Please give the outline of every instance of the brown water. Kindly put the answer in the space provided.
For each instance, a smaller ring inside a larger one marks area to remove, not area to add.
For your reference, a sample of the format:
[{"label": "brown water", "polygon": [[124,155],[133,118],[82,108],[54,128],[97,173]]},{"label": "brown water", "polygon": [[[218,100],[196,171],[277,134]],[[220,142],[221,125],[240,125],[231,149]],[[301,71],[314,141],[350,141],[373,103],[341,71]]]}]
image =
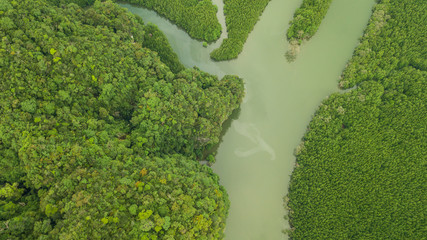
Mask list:
[{"label": "brown water", "polygon": [[[214,62],[209,59],[209,52],[219,46],[221,39],[207,48],[202,48],[202,43],[191,39],[187,34],[166,20],[158,16],[154,12],[124,4],[130,11],[141,16],[145,22],[155,23],[166,35],[181,61],[188,67],[196,66],[203,70],[216,75],[235,74],[245,79],[246,95],[237,120],[231,121],[231,126],[224,136],[213,169],[220,177],[230,196],[231,206],[227,223],[226,240],[275,240],[288,238],[280,231],[288,227],[287,222],[282,218],[286,214],[283,205],[283,198],[287,193],[289,180],[295,160],[293,152],[302,137],[311,118],[320,102],[328,95],[338,90],[337,86],[338,78],[356,46],[370,15],[374,0],[347,0],[333,1],[327,15],[317,33],[308,43],[304,44],[296,61],[290,64],[286,60],[284,56],[288,46],[284,36],[295,9],[301,4],[301,0],[272,0],[265,10],[259,21],[250,35],[239,58],[228,62]],[[221,0],[214,0],[220,10],[218,14],[221,23],[224,24]]]}]

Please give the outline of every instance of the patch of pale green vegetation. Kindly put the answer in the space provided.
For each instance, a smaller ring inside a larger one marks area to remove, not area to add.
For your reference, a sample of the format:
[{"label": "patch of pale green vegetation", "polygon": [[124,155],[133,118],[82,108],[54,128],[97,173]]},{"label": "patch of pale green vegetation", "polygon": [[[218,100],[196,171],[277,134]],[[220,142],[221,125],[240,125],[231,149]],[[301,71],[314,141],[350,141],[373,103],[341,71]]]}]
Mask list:
[{"label": "patch of pale green vegetation", "polygon": [[427,189],[425,184],[427,147],[427,87],[426,42],[427,22],[424,14],[427,6],[423,0],[384,0],[377,4],[363,36],[340,80],[340,88],[354,88],[342,94],[338,93],[332,95],[322,103],[309,125],[308,129],[296,151],[297,160],[291,179],[287,204],[291,229],[287,231],[292,239],[424,239],[427,234],[425,226],[425,215],[427,208],[425,201],[425,193]]}]

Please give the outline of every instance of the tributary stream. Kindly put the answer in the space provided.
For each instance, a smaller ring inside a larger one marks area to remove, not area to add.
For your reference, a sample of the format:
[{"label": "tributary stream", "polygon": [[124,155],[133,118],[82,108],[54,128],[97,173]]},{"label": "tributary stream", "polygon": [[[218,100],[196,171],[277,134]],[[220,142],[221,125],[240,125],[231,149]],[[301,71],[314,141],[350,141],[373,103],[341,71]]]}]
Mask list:
[{"label": "tributary stream", "polygon": [[[210,60],[209,53],[221,43],[222,39],[206,48],[199,42],[190,38],[186,33],[165,19],[158,16],[155,12],[126,4],[121,4],[132,12],[142,17],[144,21],[156,24],[167,36],[173,48],[183,63],[188,67],[196,66],[202,70],[221,77],[226,74],[235,74],[245,79],[246,95],[241,107],[224,136],[212,169],[220,176],[221,184],[226,187],[231,203],[226,230],[226,240],[273,240],[288,239],[282,230],[288,228],[288,222],[284,220],[285,210],[283,206],[283,198],[287,193],[289,180],[295,161],[293,153],[300,141],[312,116],[320,102],[331,93],[338,91],[337,84],[340,75],[358,42],[369,19],[374,0],[333,0],[327,15],[315,36],[308,42],[303,45],[295,62],[288,64],[284,55],[288,47],[285,37],[286,30],[296,8],[301,4],[301,0],[272,0],[269,4],[247,40],[243,51],[236,60],[224,62],[215,62]],[[218,16],[225,32],[222,0],[213,1],[219,8]]]}]

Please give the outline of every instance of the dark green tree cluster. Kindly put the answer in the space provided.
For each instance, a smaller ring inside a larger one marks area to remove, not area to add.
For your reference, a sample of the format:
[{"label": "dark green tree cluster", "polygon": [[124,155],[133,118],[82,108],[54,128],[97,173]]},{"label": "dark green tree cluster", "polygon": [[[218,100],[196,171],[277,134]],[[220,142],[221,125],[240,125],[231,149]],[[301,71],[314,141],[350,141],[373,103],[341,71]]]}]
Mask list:
[{"label": "dark green tree cluster", "polygon": [[300,45],[302,44],[303,40],[309,40],[317,31],[321,23],[327,12],[332,0],[303,0],[301,6],[295,11],[294,16],[290,23],[290,26],[287,31],[287,40],[289,41],[290,45],[289,49],[286,54],[287,59],[291,61],[295,60]]},{"label": "dark green tree cluster", "polygon": [[197,160],[205,158],[206,150],[218,143],[222,124],[239,104],[243,96],[243,81],[236,76],[225,76],[220,82],[216,77],[195,69],[187,69],[174,73],[169,66],[173,61],[161,61],[157,53],[146,47],[159,50],[147,40],[147,35],[161,39],[157,29],[152,26],[144,26],[142,20],[111,2],[95,2],[93,6],[83,9],[74,3],[58,7],[44,0],[0,0],[0,215],[0,239],[222,239],[229,202],[224,188],[219,185],[218,178],[209,167],[200,164]]},{"label": "dark green tree cluster", "polygon": [[301,144],[296,150],[297,161],[290,183],[288,204],[291,229],[290,238],[296,239],[425,239],[427,232],[425,222],[427,210],[426,194],[427,132],[427,77],[426,66],[427,48],[425,38],[427,30],[427,21],[425,15],[427,4],[422,0],[383,0],[376,5],[370,21],[361,41],[343,74],[340,84],[342,88],[357,87],[343,94],[333,94],[321,104],[310,124]]},{"label": "dark green tree cluster", "polygon": [[216,14],[218,10],[216,6],[212,4],[212,0],[126,0],[126,2],[139,5],[152,10],[167,18],[178,26],[184,29],[192,38],[208,42],[212,42],[218,39],[221,34],[221,26],[217,18]]},{"label": "dark green tree cluster", "polygon": [[[59,6],[65,4],[74,3],[82,7],[85,7],[90,6],[94,4],[95,0],[46,0],[49,2],[54,5]],[[104,1],[106,0],[102,0]]]},{"label": "dark green tree cluster", "polygon": [[224,39],[220,47],[211,52],[210,57],[217,61],[236,59],[243,49],[243,46],[249,34],[253,29],[256,23],[270,0],[224,0],[224,11],[228,35],[228,38]]}]

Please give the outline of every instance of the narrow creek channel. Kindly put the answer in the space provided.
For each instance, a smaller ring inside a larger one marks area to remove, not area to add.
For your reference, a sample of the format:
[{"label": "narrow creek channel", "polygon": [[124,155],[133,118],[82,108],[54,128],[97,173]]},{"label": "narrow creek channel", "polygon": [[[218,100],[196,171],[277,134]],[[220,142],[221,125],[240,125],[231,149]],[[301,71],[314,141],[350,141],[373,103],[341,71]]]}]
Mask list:
[{"label": "narrow creek channel", "polygon": [[[293,152],[303,136],[307,126],[318,105],[329,94],[338,91],[337,84],[339,77],[361,36],[370,16],[374,0],[347,0],[333,1],[327,15],[317,33],[310,41],[304,44],[295,62],[289,64],[284,56],[288,46],[284,36],[294,12],[303,0],[272,0],[267,7],[248,39],[238,59],[226,62],[215,62],[210,60],[209,53],[220,44],[220,40],[204,49],[202,43],[191,39],[187,34],[154,12],[127,4],[120,4],[141,17],[144,21],[156,24],[167,36],[173,48],[183,63],[188,67],[196,66],[202,70],[221,77],[226,74],[236,74],[245,80],[246,96],[238,114],[223,138],[213,169],[220,176],[221,182],[227,189],[231,203],[226,232],[226,240],[271,240],[288,239],[281,231],[289,226],[284,219],[283,197],[287,194],[289,180],[295,161]],[[213,0],[222,13],[222,0]],[[223,15],[219,14],[220,23],[224,24]]]}]

